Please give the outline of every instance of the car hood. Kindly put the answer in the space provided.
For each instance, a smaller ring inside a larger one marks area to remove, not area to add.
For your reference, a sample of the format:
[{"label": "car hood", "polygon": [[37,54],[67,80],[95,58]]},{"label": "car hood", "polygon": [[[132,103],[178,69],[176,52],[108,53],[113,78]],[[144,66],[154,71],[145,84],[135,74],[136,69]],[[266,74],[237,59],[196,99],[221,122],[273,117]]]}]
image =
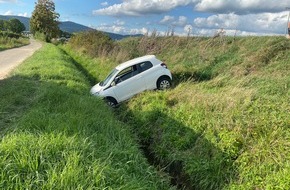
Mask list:
[{"label": "car hood", "polygon": [[90,93],[93,95],[98,95],[99,93],[103,88],[101,85],[100,87],[100,83],[99,83],[95,85],[91,88]]}]

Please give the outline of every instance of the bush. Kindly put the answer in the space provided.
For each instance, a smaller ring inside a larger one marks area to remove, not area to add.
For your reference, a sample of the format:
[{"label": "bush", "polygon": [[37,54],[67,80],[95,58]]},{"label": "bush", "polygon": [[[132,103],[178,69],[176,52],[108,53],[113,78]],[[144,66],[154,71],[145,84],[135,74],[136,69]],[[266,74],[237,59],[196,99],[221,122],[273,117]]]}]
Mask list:
[{"label": "bush", "polygon": [[21,37],[21,35],[19,34],[14,33],[6,31],[0,31],[0,36],[3,37],[16,38],[17,39]]},{"label": "bush", "polygon": [[36,32],[34,36],[36,40],[37,39],[45,42],[49,42],[50,41],[44,33]]},{"label": "bush", "polygon": [[100,56],[101,57],[106,56],[110,53],[114,46],[114,43],[112,39],[107,35],[102,32],[94,30],[89,30],[91,31],[87,31],[79,33],[73,36],[69,41],[69,46],[75,50],[88,55],[92,57],[96,57]]},{"label": "bush", "polygon": [[4,31],[0,31],[0,51],[7,49],[18,47],[29,44],[29,39],[18,34],[16,34]]}]

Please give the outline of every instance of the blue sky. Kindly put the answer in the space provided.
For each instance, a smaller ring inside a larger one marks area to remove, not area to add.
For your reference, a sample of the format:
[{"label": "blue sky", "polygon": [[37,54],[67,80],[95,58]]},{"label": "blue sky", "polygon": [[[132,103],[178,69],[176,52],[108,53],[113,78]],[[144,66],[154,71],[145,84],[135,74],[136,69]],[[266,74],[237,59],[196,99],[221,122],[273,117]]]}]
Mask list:
[{"label": "blue sky", "polygon": [[[122,34],[142,34],[149,33],[155,30],[161,35],[165,35],[167,31],[173,29],[176,35],[185,36],[190,32],[190,35],[207,36],[213,35],[219,30],[223,28],[227,35],[284,35],[287,27],[288,11],[285,7],[290,7],[290,0],[109,0],[87,0],[83,1],[77,0],[54,0],[56,8],[56,12],[60,13],[60,21],[71,21],[104,31]],[[30,17],[35,5],[36,0],[0,0],[0,15],[14,15]]]}]

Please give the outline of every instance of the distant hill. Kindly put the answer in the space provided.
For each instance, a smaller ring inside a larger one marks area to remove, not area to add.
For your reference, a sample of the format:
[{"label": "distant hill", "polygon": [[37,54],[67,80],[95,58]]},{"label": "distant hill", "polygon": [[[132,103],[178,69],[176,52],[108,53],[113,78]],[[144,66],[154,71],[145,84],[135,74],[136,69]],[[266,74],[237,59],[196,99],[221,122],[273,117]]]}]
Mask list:
[{"label": "distant hill", "polygon": [[[66,22],[60,22],[59,27],[62,31],[70,33],[75,33],[83,31],[91,30],[95,30],[94,29],[77,23],[69,21],[64,21]],[[30,18],[19,16],[8,16],[0,15],[0,19],[4,20],[8,20],[12,18],[16,18],[17,19],[25,25],[27,31],[29,28]],[[120,40],[124,38],[132,36],[132,35],[123,35],[113,33],[105,32],[107,34],[113,39],[116,40]],[[133,35],[134,36],[142,36],[140,35]]]}]

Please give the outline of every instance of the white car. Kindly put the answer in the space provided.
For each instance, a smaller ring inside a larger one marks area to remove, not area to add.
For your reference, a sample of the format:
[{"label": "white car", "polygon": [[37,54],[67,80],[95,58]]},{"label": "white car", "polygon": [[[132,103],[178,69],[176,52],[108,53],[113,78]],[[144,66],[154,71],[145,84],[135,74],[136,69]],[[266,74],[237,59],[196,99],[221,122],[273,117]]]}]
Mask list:
[{"label": "white car", "polygon": [[146,55],[148,56],[139,57],[123,63],[114,68],[111,72],[106,78],[106,79],[92,87],[90,91],[91,94],[102,97],[107,101],[108,105],[115,107],[119,103],[128,99],[137,94],[142,92],[146,90],[161,89],[161,90],[169,88],[171,85],[172,76],[165,63],[164,63],[156,58],[155,55]]}]

